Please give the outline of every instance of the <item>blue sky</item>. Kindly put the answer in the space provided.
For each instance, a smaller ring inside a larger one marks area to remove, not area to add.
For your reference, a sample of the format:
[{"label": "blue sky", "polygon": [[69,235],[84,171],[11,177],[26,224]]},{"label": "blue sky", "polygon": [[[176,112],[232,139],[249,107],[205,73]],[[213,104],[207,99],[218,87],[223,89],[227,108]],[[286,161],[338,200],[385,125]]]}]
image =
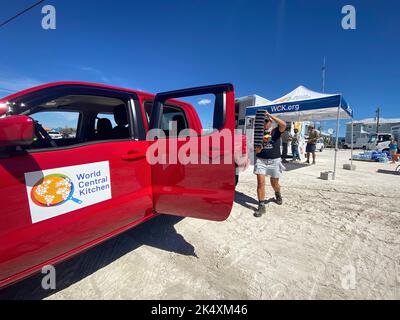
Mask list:
[{"label": "blue sky", "polygon": [[[356,119],[373,117],[377,106],[382,107],[382,117],[399,117],[398,100],[400,69],[398,58],[400,50],[400,2],[395,0],[375,1],[371,0],[329,1],[310,0],[220,1],[197,0],[185,1],[143,1],[105,0],[101,1],[53,0],[44,2],[57,8],[57,30],[47,32],[41,28],[41,5],[0,29],[1,48],[0,53],[0,96],[41,83],[63,80],[78,80],[98,82],[155,92],[214,83],[231,82],[235,85],[237,97],[255,93],[270,99],[276,99],[300,85],[321,92],[321,67],[324,55],[327,60],[326,93],[341,92],[354,109]],[[31,4],[34,0],[2,0],[0,4],[0,20],[4,20]],[[354,5],[357,11],[357,30],[346,31],[341,28],[341,8],[348,3]]]}]

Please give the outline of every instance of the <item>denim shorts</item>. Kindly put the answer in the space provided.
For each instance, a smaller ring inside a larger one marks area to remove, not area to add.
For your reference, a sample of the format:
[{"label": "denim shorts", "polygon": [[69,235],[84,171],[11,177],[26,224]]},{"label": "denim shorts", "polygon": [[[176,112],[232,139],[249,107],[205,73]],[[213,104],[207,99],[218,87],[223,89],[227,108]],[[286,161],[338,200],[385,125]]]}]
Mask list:
[{"label": "denim shorts", "polygon": [[280,178],[282,175],[283,171],[285,168],[282,164],[281,158],[275,159],[265,159],[257,158],[256,161],[254,168],[254,174],[259,175],[263,175],[268,176],[272,178]]},{"label": "denim shorts", "polygon": [[316,151],[316,145],[314,144],[307,144],[306,149],[306,153],[315,153]]}]

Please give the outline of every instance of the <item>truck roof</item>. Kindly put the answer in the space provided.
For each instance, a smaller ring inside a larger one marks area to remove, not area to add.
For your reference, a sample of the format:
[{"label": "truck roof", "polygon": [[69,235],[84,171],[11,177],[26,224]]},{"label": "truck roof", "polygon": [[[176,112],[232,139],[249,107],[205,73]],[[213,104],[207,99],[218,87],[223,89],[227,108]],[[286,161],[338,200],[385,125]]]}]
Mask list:
[{"label": "truck roof", "polygon": [[110,86],[108,85],[88,82],[74,81],[60,81],[58,82],[53,82],[37,86],[20,91],[12,94],[0,99],[0,102],[4,102],[15,98],[19,96],[43,89],[53,87],[65,85],[81,85],[95,87],[110,89],[118,90],[128,92],[135,93],[139,95],[149,96],[153,97],[156,95],[138,90],[134,90],[115,86]]},{"label": "truck roof", "polygon": [[[138,90],[136,90],[120,87],[88,82],[76,81],[59,81],[57,82],[52,82],[45,84],[29,88],[12,94],[2,98],[0,98],[0,103],[4,103],[33,92],[49,88],[60,86],[66,86],[70,85],[85,86],[116,90],[125,92],[129,93],[133,93],[137,94],[141,101],[153,100],[156,95],[154,94]],[[202,128],[201,122],[199,117],[193,105],[187,102],[180,100],[175,99],[171,99],[167,102],[176,104],[180,106],[185,110],[191,114],[193,120],[193,124],[194,128]]]}]

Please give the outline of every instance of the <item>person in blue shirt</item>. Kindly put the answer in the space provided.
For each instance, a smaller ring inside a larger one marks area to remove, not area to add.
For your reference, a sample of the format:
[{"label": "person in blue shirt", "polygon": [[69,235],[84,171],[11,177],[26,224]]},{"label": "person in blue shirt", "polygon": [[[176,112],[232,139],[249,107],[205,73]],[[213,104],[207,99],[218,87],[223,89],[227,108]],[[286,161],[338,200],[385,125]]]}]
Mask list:
[{"label": "person in blue shirt", "polygon": [[396,142],[394,138],[392,138],[390,143],[389,146],[389,150],[392,161],[392,163],[396,163],[397,157],[398,145],[397,140]]}]

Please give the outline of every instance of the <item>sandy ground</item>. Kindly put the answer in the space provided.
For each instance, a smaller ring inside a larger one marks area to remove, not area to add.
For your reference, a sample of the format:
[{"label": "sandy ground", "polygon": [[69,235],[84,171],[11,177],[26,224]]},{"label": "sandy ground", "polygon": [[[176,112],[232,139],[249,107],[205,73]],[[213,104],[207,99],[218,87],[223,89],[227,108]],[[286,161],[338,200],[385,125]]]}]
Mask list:
[{"label": "sandy ground", "polygon": [[[282,181],[283,207],[271,202],[267,205],[268,214],[259,219],[253,217],[253,210],[256,206],[256,186],[252,168],[242,174],[232,214],[226,222],[217,223],[187,218],[183,219],[170,216],[161,216],[62,264],[57,267],[57,289],[49,292],[41,289],[41,276],[35,276],[0,292],[0,298],[11,299],[250,299],[400,299],[400,177],[389,173],[395,167],[389,164],[367,163],[356,162],[357,170],[353,172],[341,169],[344,162],[348,164],[349,152],[340,151],[337,181],[325,181],[318,178],[320,172],[332,168],[332,150],[318,154],[317,166],[290,165]],[[268,195],[272,197],[272,190],[268,187]],[[378,169],[389,170],[378,174]]]}]

